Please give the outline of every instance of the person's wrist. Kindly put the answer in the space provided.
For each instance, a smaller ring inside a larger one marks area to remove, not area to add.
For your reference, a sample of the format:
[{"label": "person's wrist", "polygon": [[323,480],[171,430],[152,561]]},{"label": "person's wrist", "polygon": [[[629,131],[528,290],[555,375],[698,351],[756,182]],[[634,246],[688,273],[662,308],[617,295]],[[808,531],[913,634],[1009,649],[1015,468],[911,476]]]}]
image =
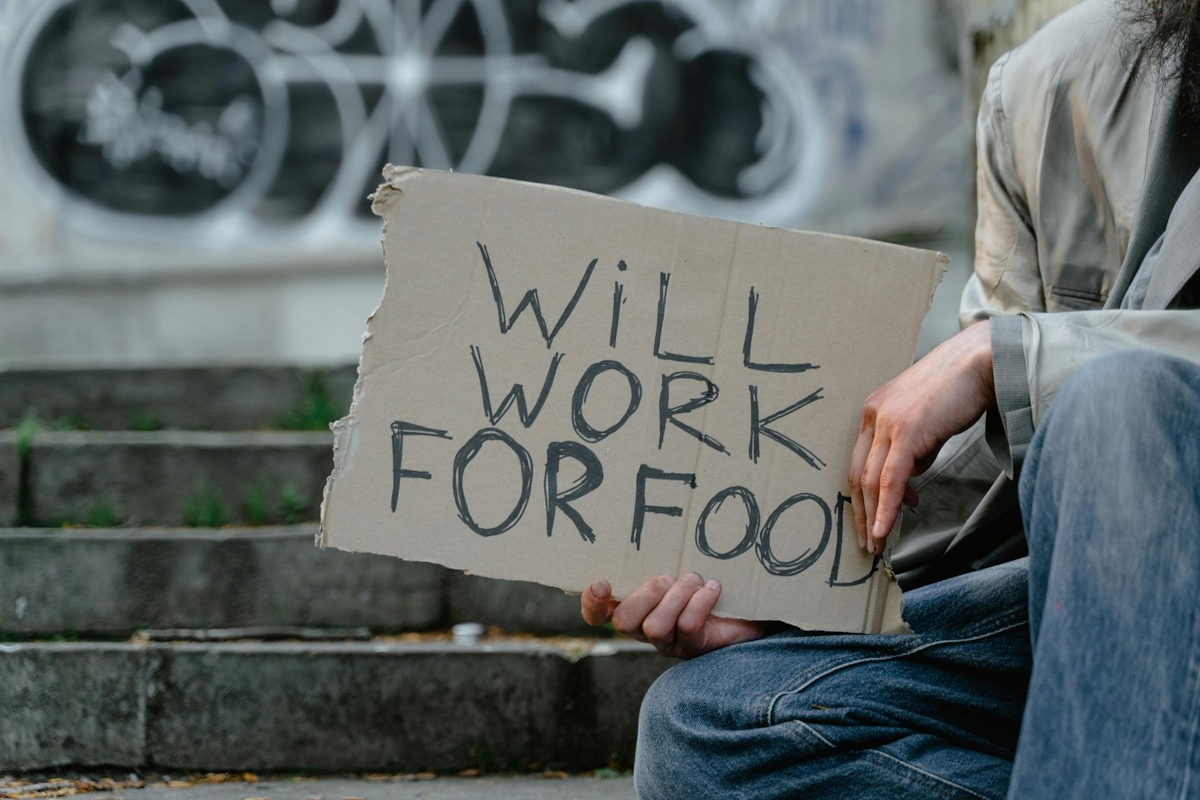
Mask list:
[{"label": "person's wrist", "polygon": [[991,320],[985,320],[974,325],[970,328],[975,334],[972,341],[973,345],[970,360],[985,390],[990,402],[995,402],[995,386],[993,366],[993,354],[991,340]]}]

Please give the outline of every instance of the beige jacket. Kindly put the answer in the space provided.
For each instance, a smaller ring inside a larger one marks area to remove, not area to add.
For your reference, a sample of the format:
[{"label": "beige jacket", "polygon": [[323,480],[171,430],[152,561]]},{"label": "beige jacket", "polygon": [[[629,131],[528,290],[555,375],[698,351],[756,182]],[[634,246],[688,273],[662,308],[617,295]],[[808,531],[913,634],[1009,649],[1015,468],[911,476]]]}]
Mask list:
[{"label": "beige jacket", "polygon": [[[1157,83],[1147,70],[1124,62],[1113,0],[1088,0],[1052,21],[1025,44],[998,60],[990,72],[978,119],[978,210],[974,272],[961,298],[960,321],[963,326],[991,318],[998,409],[966,433],[948,442],[931,471],[911,482],[922,498],[918,508],[903,513],[902,533],[892,552],[892,565],[905,589],[1022,554],[1023,544],[1013,481],[1036,425],[1067,378],[1086,360],[1116,350],[1151,348],[1200,362],[1200,311],[1174,308],[1181,287],[1200,266],[1200,179],[1192,181],[1200,156],[1196,135],[1186,136],[1175,105],[1177,86]],[[1172,212],[1195,220],[1190,232],[1175,223],[1164,242],[1142,310],[1121,310],[1121,303],[1144,257],[1166,229]]]}]

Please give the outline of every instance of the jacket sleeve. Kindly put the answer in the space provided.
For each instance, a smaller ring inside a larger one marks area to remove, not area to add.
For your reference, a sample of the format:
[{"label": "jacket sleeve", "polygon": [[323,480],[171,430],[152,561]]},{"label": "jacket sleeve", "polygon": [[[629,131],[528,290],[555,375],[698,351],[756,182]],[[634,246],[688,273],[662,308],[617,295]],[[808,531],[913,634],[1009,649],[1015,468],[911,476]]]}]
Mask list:
[{"label": "jacket sleeve", "polygon": [[991,318],[993,367],[998,407],[987,414],[985,439],[1005,472],[1013,477],[1033,433],[1030,396],[1024,352],[1022,323],[1015,313],[1046,311],[1036,239],[1030,213],[1030,197],[1018,169],[1018,159],[1006,112],[1004,87],[1005,69],[1012,54],[1004,54],[992,67],[983,93],[977,123],[977,214],[974,269],[961,298],[959,321],[962,328]]},{"label": "jacket sleeve", "polygon": [[1011,54],[1005,54],[992,66],[981,100],[976,131],[977,155],[977,211],[974,270],[961,299],[959,321],[963,328],[998,314],[1046,310],[1036,240],[1030,214],[1029,181],[1022,180],[1004,102],[1004,71]]}]

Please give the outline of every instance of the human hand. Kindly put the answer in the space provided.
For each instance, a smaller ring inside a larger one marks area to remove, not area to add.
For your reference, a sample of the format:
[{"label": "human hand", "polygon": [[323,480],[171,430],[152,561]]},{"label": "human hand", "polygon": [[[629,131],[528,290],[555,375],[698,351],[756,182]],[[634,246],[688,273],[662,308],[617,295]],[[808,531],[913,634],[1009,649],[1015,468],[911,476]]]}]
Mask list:
[{"label": "human hand", "polygon": [[613,600],[610,583],[601,579],[593,583],[581,595],[582,616],[589,625],[599,626],[611,621],[617,631],[636,639],[653,644],[661,655],[679,658],[691,658],[725,646],[762,637],[772,630],[775,624],[711,616],[711,612],[721,594],[721,584],[713,578],[706,582],[697,574],[689,573],[677,580],[666,574],[647,581],[622,601]]},{"label": "human hand", "polygon": [[879,554],[898,515],[902,501],[915,506],[919,498],[907,485],[908,479],[928,470],[947,439],[971,426],[995,401],[989,321],[971,326],[942,344],[865,400],[861,429],[853,452],[848,480],[859,543],[870,554]]}]

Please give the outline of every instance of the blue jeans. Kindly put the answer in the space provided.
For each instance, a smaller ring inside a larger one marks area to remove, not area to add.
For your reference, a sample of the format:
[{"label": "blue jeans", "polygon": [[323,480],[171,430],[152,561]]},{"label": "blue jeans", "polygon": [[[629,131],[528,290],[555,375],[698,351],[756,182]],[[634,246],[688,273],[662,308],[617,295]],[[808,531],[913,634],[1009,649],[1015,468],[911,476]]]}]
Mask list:
[{"label": "blue jeans", "polygon": [[785,633],[716,651],[670,669],[655,683],[643,703],[634,776],[639,796],[646,800],[705,797],[744,798],[1200,798],[1200,410],[1200,366],[1158,355],[1124,353],[1089,361],[1060,391],[1028,451],[1019,489],[1030,556],[905,593],[906,617],[915,633],[897,637]]}]

